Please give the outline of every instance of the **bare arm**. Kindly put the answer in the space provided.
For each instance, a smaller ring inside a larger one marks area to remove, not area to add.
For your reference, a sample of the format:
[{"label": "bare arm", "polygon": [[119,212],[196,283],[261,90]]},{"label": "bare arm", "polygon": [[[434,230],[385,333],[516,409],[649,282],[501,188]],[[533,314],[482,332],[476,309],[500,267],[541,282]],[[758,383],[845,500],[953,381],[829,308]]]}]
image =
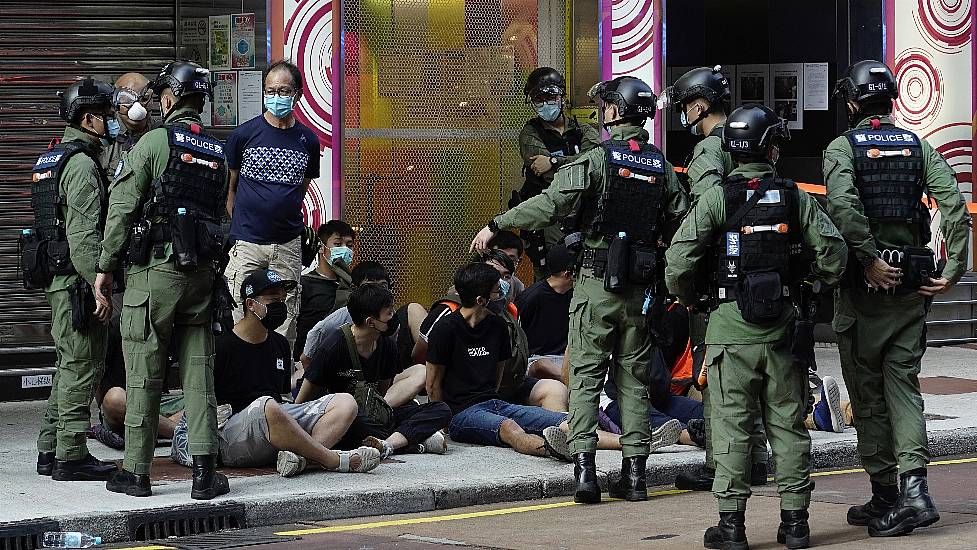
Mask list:
[{"label": "bare arm", "polygon": [[298,395],[295,400],[296,404],[312,401],[324,395],[324,388],[311,382],[307,379],[305,379],[302,384],[301,388]]},{"label": "bare arm", "polygon": [[229,170],[229,177],[226,209],[229,217],[233,216],[233,209],[236,192],[238,182],[239,170]]},{"label": "bare arm", "polygon": [[427,394],[430,401],[443,401],[442,384],[445,368],[443,365],[433,364],[427,361],[426,366],[427,373],[425,386]]}]

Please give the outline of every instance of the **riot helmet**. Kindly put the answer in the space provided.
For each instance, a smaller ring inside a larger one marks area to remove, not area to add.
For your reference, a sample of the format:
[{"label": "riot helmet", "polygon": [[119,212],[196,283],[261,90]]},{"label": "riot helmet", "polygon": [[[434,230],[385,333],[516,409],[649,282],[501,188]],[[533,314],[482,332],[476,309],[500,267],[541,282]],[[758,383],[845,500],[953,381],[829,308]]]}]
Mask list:
[{"label": "riot helmet", "polygon": [[[857,123],[861,112],[866,104],[883,105],[882,113],[891,111],[891,101],[897,99],[899,95],[897,82],[891,70],[884,63],[873,60],[864,60],[850,66],[842,78],[837,81],[834,90],[833,95],[844,102],[849,112],[849,123],[851,127]],[[859,102],[859,110],[854,110],[848,106],[848,102]]]},{"label": "riot helmet", "polygon": [[193,62],[185,61],[175,61],[164,66],[156,78],[147,85],[157,97],[164,89],[169,88],[175,97],[181,99],[192,94],[204,94],[212,100],[212,85],[210,79],[210,71]]},{"label": "riot helmet", "polygon": [[722,143],[723,150],[728,152],[735,156],[743,156],[761,159],[766,159],[771,147],[776,146],[790,138],[787,122],[767,106],[758,104],[748,104],[733,111],[729,116],[723,128]]},{"label": "riot helmet", "polygon": [[90,78],[86,78],[77,81],[68,86],[63,92],[59,92],[60,100],[59,115],[70,125],[77,125],[80,114],[86,109],[105,114],[111,113],[113,109],[112,99],[114,88],[109,84]]},{"label": "riot helmet", "polygon": [[[725,103],[729,101],[731,97],[729,83],[726,77],[722,74],[720,64],[711,68],[707,67],[696,68],[687,72],[676,80],[674,84],[663,92],[662,99],[659,104],[663,106],[670,104],[682,118],[682,125],[696,135],[701,133],[698,127],[699,122],[706,118],[710,113],[723,110]],[[685,109],[687,104],[699,98],[706,100],[709,104],[709,108],[703,110],[695,120],[687,120]]]},{"label": "riot helmet", "polygon": [[600,102],[598,110],[602,120],[603,116],[603,104],[610,103],[618,107],[620,116],[619,120],[601,123],[606,127],[628,122],[640,125],[648,118],[653,119],[655,115],[657,98],[650,86],[640,79],[629,76],[622,76],[611,80],[599,82],[592,87],[588,93],[592,102]]}]

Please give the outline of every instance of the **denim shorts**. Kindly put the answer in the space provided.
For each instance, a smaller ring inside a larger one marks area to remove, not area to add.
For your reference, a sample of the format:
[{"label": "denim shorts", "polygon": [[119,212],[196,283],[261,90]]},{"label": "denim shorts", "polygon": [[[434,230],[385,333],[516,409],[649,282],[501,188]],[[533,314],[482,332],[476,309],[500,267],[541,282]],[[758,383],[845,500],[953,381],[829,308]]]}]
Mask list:
[{"label": "denim shorts", "polygon": [[449,433],[452,440],[465,443],[499,446],[505,446],[499,435],[501,424],[507,419],[513,420],[527,433],[541,435],[545,428],[561,424],[567,418],[567,413],[554,412],[538,407],[511,404],[505,401],[494,399],[467,408],[454,415],[449,426]]}]

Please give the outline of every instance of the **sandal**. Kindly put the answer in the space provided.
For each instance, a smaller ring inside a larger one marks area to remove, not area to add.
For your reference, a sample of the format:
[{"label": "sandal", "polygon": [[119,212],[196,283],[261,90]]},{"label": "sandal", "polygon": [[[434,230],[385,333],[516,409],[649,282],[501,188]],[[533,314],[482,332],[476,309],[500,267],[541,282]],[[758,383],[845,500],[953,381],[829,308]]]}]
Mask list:
[{"label": "sandal", "polygon": [[[339,455],[340,465],[334,471],[346,473],[361,473],[370,471],[377,467],[380,463],[380,453],[373,447],[362,446],[353,451],[335,451]],[[350,464],[351,460],[354,455],[360,457],[360,463],[357,468],[352,468]]]}]

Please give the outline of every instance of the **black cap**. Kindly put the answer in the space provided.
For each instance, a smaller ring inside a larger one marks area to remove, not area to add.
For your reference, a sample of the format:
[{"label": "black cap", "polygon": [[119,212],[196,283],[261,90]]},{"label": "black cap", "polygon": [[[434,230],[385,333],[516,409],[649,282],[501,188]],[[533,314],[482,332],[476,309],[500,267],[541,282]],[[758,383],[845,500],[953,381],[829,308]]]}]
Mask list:
[{"label": "black cap", "polygon": [[59,115],[70,124],[76,123],[79,115],[83,108],[89,107],[96,111],[100,111],[109,115],[113,110],[112,97],[115,89],[110,85],[92,78],[86,78],[77,81],[68,86],[66,90],[59,93],[60,100]]},{"label": "black cap", "polygon": [[846,100],[861,101],[871,98],[882,98],[897,99],[899,94],[896,79],[888,66],[881,62],[873,60],[864,60],[850,66],[842,78],[837,81],[833,94]]},{"label": "black cap", "polygon": [[698,98],[703,98],[713,106],[721,100],[730,98],[730,89],[728,81],[721,71],[721,66],[717,65],[711,68],[705,67],[696,68],[689,71],[676,80],[672,87],[668,89],[668,101],[672,103],[676,110],[680,110],[683,104],[690,102]]},{"label": "black cap", "polygon": [[647,118],[655,118],[657,97],[649,85],[642,80],[631,76],[622,76],[611,80],[598,83],[593,86],[588,94],[592,102],[598,99],[604,102],[615,104],[619,107],[621,120],[643,120]]},{"label": "black cap", "polygon": [[561,273],[567,271],[572,271],[575,263],[576,255],[565,246],[557,244],[551,247],[548,251],[546,257],[546,268],[551,274],[556,273]]},{"label": "black cap", "polygon": [[524,90],[524,95],[530,98],[540,94],[561,95],[565,95],[566,85],[565,79],[557,70],[550,67],[541,67],[534,70],[528,77]]},{"label": "black cap", "polygon": [[287,292],[297,287],[297,281],[285,279],[277,272],[269,269],[262,269],[250,272],[243,282],[240,290],[242,300],[249,298],[253,298],[272,288],[282,288]]},{"label": "black cap", "polygon": [[723,128],[722,147],[724,151],[753,155],[764,155],[775,139],[789,140],[789,133],[786,121],[778,116],[768,106],[757,104],[748,104],[733,111],[729,116]]}]

